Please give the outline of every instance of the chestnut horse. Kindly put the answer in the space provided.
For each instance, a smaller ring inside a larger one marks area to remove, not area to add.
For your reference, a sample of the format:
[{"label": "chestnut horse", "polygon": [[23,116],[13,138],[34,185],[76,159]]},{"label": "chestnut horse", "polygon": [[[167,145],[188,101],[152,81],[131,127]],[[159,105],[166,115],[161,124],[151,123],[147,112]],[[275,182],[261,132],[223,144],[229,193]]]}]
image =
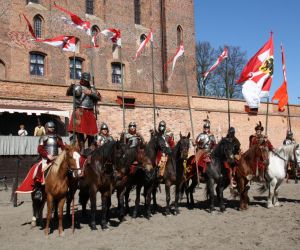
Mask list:
[{"label": "chestnut horse", "polygon": [[249,182],[255,175],[254,169],[258,162],[259,161],[263,162],[265,168],[269,165],[269,151],[268,146],[265,141],[258,145],[254,145],[249,148],[241,157],[239,161],[236,169],[236,173],[235,177],[237,182],[237,189],[239,193],[240,197],[240,210],[244,210],[248,209],[249,199],[248,194],[249,186],[247,186]]},{"label": "chestnut horse", "polygon": [[49,227],[52,213],[53,201],[57,202],[58,206],[59,232],[59,236],[63,236],[63,227],[62,223],[64,202],[65,203],[69,187],[69,181],[68,170],[77,170],[78,166],[74,156],[78,154],[78,146],[73,146],[65,145],[64,149],[61,153],[54,161],[49,170],[48,174],[45,178],[45,190],[47,197],[47,221],[45,229],[45,235],[47,236],[49,233]]}]

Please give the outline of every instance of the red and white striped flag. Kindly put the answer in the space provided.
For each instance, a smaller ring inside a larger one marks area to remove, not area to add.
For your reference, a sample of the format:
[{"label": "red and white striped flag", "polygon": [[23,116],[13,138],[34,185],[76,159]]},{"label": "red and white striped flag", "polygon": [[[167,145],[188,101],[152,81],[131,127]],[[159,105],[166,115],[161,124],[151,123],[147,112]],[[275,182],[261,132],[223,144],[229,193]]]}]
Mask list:
[{"label": "red and white striped flag", "polygon": [[209,70],[204,73],[203,74],[203,81],[205,80],[209,73],[215,69],[223,60],[224,59],[228,57],[228,49],[225,47],[223,52],[222,53],[218,58],[216,62],[211,66]]},{"label": "red and white striped flag", "polygon": [[66,36],[62,35],[57,37],[48,39],[37,39],[36,42],[44,43],[52,46],[60,48],[64,51],[75,52],[76,50],[76,38],[73,36]]},{"label": "red and white striped flag", "polygon": [[91,25],[89,21],[83,20],[80,17],[73,13],[59,6],[54,3],[54,7],[64,12],[70,16],[70,19],[66,18],[67,17],[62,17],[62,18],[66,23],[75,27],[79,29],[83,30],[89,35],[91,35]]},{"label": "red and white striped flag", "polygon": [[102,34],[110,40],[113,42],[111,43],[118,45],[120,48],[121,46],[121,31],[113,28],[110,28],[106,29],[102,31],[101,30],[101,34]]},{"label": "red and white striped flag", "polygon": [[272,96],[272,101],[277,100],[278,100],[278,111],[282,112],[286,109],[283,108],[288,104],[288,97],[287,86],[286,67],[285,62],[284,49],[282,43],[281,45],[282,58],[282,62],[283,74],[284,80],[282,84],[276,91],[273,97]]},{"label": "red and white striped flag", "polygon": [[136,53],[135,58],[136,60],[137,58],[141,53],[149,41],[153,42],[153,33],[151,29],[147,36],[145,40],[141,43]]},{"label": "red and white striped flag", "polygon": [[30,33],[32,37],[36,40],[37,38],[31,25],[29,21],[25,15],[23,13],[23,16],[26,22]]},{"label": "red and white striped flag", "polygon": [[180,56],[181,57],[183,54],[184,56],[184,48],[183,43],[181,43],[176,52],[174,56],[164,65],[165,70],[166,72],[167,66],[168,64],[172,62],[172,71],[170,75],[168,80],[170,79],[173,73],[176,63],[176,62]]}]

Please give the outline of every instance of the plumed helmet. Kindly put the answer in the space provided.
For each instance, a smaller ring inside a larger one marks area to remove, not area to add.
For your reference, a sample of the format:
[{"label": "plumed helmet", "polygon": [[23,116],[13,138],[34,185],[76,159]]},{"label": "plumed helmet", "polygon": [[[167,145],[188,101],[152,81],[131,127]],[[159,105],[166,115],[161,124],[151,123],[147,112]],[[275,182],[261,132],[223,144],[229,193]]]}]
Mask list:
[{"label": "plumed helmet", "polygon": [[166,122],[162,120],[161,122],[160,120],[158,127],[158,131],[163,132],[166,130]]},{"label": "plumed helmet", "polygon": [[255,130],[255,131],[259,130],[263,131],[264,129],[261,123],[261,121],[258,121],[260,122],[256,125]]},{"label": "plumed helmet", "polygon": [[230,127],[228,130],[228,134],[235,134],[235,128],[234,127]]},{"label": "plumed helmet", "polygon": [[204,121],[203,128],[205,128],[206,130],[206,128],[210,129],[210,121],[207,119],[202,120]]},{"label": "plumed helmet", "polygon": [[287,137],[293,137],[293,132],[289,130],[287,132]]},{"label": "plumed helmet", "polygon": [[100,130],[109,130],[108,125],[106,123],[102,123],[100,127]]},{"label": "plumed helmet", "polygon": [[133,121],[131,121],[128,126],[129,127],[136,127],[136,123]]},{"label": "plumed helmet", "polygon": [[81,79],[87,82],[90,82],[91,78],[91,77],[90,73],[86,72],[83,72],[81,75]]},{"label": "plumed helmet", "polygon": [[55,129],[55,123],[52,121],[50,121],[46,123],[45,126],[46,129],[53,128]]}]

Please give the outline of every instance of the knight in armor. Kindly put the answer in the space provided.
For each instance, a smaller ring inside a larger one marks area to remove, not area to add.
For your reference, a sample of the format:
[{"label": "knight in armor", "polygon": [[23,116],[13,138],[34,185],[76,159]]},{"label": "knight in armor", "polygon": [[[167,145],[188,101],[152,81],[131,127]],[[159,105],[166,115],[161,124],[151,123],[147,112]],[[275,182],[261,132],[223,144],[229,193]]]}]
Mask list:
[{"label": "knight in armor", "polygon": [[249,139],[250,145],[249,143],[249,148],[253,145],[260,145],[262,143],[266,143],[270,151],[273,151],[274,147],[273,146],[267,137],[261,133],[265,130],[264,129],[260,121],[259,122],[255,128],[256,133],[250,136]]},{"label": "knight in armor", "polygon": [[293,139],[293,135],[292,131],[288,130],[287,133],[285,140],[283,141],[283,145],[287,145],[296,144],[296,142],[294,138]]},{"label": "knight in armor", "polygon": [[[233,153],[235,157],[235,162],[237,163],[240,157],[240,147],[241,145],[239,141],[235,136],[235,129],[234,127],[230,127],[226,136],[226,137],[233,145],[233,149],[234,147]],[[224,164],[229,173],[229,177],[230,183],[231,188],[232,188],[236,187],[236,183],[234,179],[236,167],[236,163],[234,166],[230,166],[226,161]]]},{"label": "knight in armor", "polygon": [[200,149],[204,150],[209,153],[213,150],[216,145],[216,141],[215,137],[210,131],[210,121],[207,119],[204,120],[203,128],[203,132],[198,135],[195,143],[197,147],[197,150]]},{"label": "knight in armor", "polygon": [[77,137],[79,143],[82,150],[84,149],[85,139],[85,135],[87,139],[89,148],[94,142],[94,138],[98,132],[96,120],[97,120],[96,115],[97,110],[96,106],[101,97],[100,94],[93,85],[90,84],[91,77],[89,73],[84,72],[81,76],[80,84],[70,85],[74,87],[68,89],[67,94],[68,96],[72,96],[74,91],[75,99],[75,114],[73,113],[68,128],[69,132],[73,132],[73,120],[75,116],[75,130]]},{"label": "knight in armor", "polygon": [[111,141],[114,141],[113,137],[109,134],[109,129],[107,124],[106,123],[102,123],[101,125],[99,134],[97,136],[97,140],[96,138],[97,145],[98,147],[102,146],[107,143]]},{"label": "knight in armor", "polygon": [[64,148],[64,144],[60,136],[56,134],[55,124],[52,120],[46,123],[45,128],[46,135],[42,136],[39,140],[39,144],[37,149],[38,153],[42,159],[42,160],[37,163],[33,165],[25,179],[18,189],[20,193],[25,192],[31,192],[36,190],[35,197],[37,199],[42,199],[42,194],[41,189],[44,182],[43,172],[50,166],[52,161],[57,157],[59,152],[59,147],[62,151]]},{"label": "knight in armor", "polygon": [[121,142],[125,142],[125,144],[129,145],[130,148],[134,148],[138,146],[141,142],[143,144],[145,143],[144,138],[136,131],[137,126],[135,122],[130,122],[128,126],[128,131],[121,134],[120,140]]}]

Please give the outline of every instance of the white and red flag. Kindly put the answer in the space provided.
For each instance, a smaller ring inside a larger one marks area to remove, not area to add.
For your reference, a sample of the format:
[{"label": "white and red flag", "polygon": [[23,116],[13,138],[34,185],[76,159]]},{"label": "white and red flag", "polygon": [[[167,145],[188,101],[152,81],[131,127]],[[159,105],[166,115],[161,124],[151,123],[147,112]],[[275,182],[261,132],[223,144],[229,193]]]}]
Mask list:
[{"label": "white and red flag", "polygon": [[222,53],[218,58],[216,62],[210,67],[210,69],[203,74],[203,81],[205,80],[209,73],[215,69],[223,60],[224,59],[228,57],[228,49],[225,47],[223,52]]},{"label": "white and red flag", "polygon": [[62,18],[66,23],[75,27],[79,29],[83,30],[89,35],[91,35],[91,25],[89,21],[83,20],[80,17],[73,13],[59,6],[54,3],[54,7],[65,13],[69,15],[70,19],[66,18],[67,17],[62,17]]},{"label": "white and red flag", "polygon": [[145,40],[141,43],[136,53],[135,58],[136,60],[137,58],[141,53],[145,47],[148,43],[149,41],[153,42],[153,33],[151,29],[147,36]]},{"label": "white and red flag", "polygon": [[29,21],[25,15],[23,13],[23,16],[26,22],[30,33],[32,37],[36,40],[37,38],[31,25]]},{"label": "white and red flag", "polygon": [[284,80],[282,84],[276,91],[273,97],[272,96],[272,101],[277,100],[278,102],[278,109],[281,113],[282,112],[286,109],[284,108],[288,103],[288,97],[287,86],[286,67],[285,62],[284,49],[282,43],[281,45],[282,58],[282,62],[283,74]]},{"label": "white and red flag", "polygon": [[60,48],[64,51],[75,52],[76,50],[76,37],[72,36],[67,36],[61,35],[59,36],[54,38],[46,39],[37,39],[36,42],[44,43],[52,46]]},{"label": "white and red flag", "polygon": [[183,43],[181,43],[176,52],[174,56],[164,65],[165,70],[166,72],[167,66],[170,63],[172,63],[172,70],[170,75],[169,78],[170,79],[174,71],[175,66],[178,59],[180,57],[183,55],[184,55],[184,48]]},{"label": "white and red flag", "polygon": [[112,41],[112,43],[120,47],[121,47],[121,31],[117,29],[113,28],[110,28],[106,29],[102,31],[101,30],[101,34],[102,34],[110,40]]},{"label": "white and red flag", "polygon": [[244,68],[241,74],[240,78],[236,83],[240,83],[244,82],[242,89],[243,95],[250,109],[257,109],[260,105],[260,99],[264,97],[268,97],[272,81],[273,75],[274,48],[273,41],[273,37],[271,33],[270,39],[267,42],[250,60]]}]

